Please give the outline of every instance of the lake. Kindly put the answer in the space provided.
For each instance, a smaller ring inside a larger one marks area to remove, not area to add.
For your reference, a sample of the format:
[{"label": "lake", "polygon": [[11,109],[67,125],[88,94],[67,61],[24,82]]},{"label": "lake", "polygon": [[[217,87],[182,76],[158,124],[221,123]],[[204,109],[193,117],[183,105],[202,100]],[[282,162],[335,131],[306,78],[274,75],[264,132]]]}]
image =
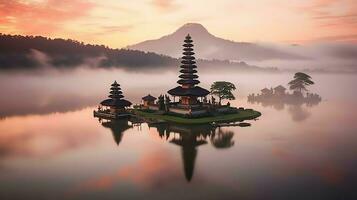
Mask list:
[{"label": "lake", "polygon": [[148,73],[130,73],[119,70],[79,69],[65,72],[51,71],[39,73],[0,73],[0,87],[2,92],[0,102],[0,199],[199,199],[356,199],[357,165],[357,93],[355,88],[357,84],[357,76],[345,74],[310,74],[316,84],[310,88],[311,92],[317,93],[323,98],[320,103],[312,106],[302,105],[267,105],[247,103],[247,94],[257,93],[264,87],[274,87],[280,84],[286,87],[294,73],[259,74],[234,72],[228,73],[200,73],[200,86],[208,88],[213,81],[222,80],[233,82],[237,87],[235,94],[237,99],[230,102],[232,106],[252,108],[262,113],[258,120],[250,121],[251,127],[230,127],[214,128],[207,126],[185,126],[174,124],[159,125],[135,124],[122,120],[117,122],[101,121],[93,117],[93,111],[99,102],[108,96],[110,84],[116,79],[121,85],[125,98],[135,103],[140,103],[141,97],[149,94],[157,96],[176,86],[178,72]]}]

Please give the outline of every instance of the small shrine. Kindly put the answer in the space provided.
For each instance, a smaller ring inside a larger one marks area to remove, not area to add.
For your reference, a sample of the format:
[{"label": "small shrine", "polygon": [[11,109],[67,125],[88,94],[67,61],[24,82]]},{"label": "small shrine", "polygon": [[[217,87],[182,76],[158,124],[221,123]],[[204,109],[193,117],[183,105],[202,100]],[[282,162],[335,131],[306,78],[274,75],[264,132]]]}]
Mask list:
[{"label": "small shrine", "polygon": [[119,84],[115,81],[111,86],[110,91],[109,98],[102,101],[98,107],[98,111],[94,111],[94,116],[98,117],[116,119],[116,118],[127,117],[129,114],[127,112],[126,108],[131,106],[133,104],[129,101],[125,100]]},{"label": "small shrine", "polygon": [[142,97],[142,100],[143,106],[147,107],[151,105],[155,105],[155,101],[157,98],[149,94],[146,96]]}]

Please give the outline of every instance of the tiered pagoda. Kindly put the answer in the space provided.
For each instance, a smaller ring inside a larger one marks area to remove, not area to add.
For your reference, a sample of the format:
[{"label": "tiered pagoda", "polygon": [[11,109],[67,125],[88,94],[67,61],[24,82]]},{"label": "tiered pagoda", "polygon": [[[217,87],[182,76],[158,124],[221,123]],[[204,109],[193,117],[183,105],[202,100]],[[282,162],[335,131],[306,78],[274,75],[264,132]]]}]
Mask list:
[{"label": "tiered pagoda", "polygon": [[122,98],[124,98],[124,97],[119,84],[115,81],[111,86],[110,91],[109,98],[104,100],[99,104],[105,108],[99,107],[98,111],[95,111],[94,114],[95,116],[99,117],[118,118],[119,118],[126,115],[126,107],[128,107],[132,105],[132,103]]},{"label": "tiered pagoda", "polygon": [[183,47],[183,54],[181,64],[182,62],[180,73],[181,71],[180,79],[176,82],[181,85],[168,91],[169,94],[173,96],[179,96],[180,100],[179,105],[190,106],[198,105],[198,97],[204,97],[211,93],[207,90],[198,86],[197,86],[200,82],[198,79],[196,63],[193,50],[193,41],[188,33],[184,41]]}]

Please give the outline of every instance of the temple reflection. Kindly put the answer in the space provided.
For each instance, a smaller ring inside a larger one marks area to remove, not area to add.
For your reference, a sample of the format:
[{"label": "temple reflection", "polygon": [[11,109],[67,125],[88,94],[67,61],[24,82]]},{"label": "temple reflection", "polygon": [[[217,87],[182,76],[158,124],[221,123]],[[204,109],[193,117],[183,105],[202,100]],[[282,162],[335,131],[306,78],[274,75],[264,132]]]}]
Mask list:
[{"label": "temple reflection", "polygon": [[[198,155],[198,147],[210,143],[215,149],[226,149],[232,147],[234,144],[233,137],[234,139],[234,132],[225,130],[224,128],[219,127],[208,124],[202,125],[185,125],[169,123],[148,123],[149,128],[155,128],[159,137],[168,142],[175,145],[180,146],[183,165],[184,176],[189,183],[192,179],[194,174],[195,162]],[[140,123],[135,119],[124,119],[108,120],[99,118],[99,121],[102,126],[111,130],[114,139],[117,145],[119,145],[123,138],[123,133],[127,130],[136,126],[140,126],[144,123]]]},{"label": "temple reflection", "polygon": [[133,127],[133,125],[129,125],[128,120],[128,119],[107,120],[100,118],[99,121],[103,127],[108,128],[112,131],[113,137],[117,145],[119,145],[122,140],[123,136],[123,133],[127,130]]},{"label": "temple reflection", "polygon": [[199,146],[207,144],[209,140],[214,147],[219,148],[228,148],[232,147],[234,143],[233,138],[234,133],[231,131],[225,131],[221,128],[219,128],[209,125],[183,125],[166,123],[164,124],[152,124],[148,127],[155,127],[160,137],[168,141],[173,144],[177,145],[181,147],[181,154],[183,162],[183,168],[186,180],[189,182],[191,181],[194,173],[195,163],[198,153],[198,148]]}]

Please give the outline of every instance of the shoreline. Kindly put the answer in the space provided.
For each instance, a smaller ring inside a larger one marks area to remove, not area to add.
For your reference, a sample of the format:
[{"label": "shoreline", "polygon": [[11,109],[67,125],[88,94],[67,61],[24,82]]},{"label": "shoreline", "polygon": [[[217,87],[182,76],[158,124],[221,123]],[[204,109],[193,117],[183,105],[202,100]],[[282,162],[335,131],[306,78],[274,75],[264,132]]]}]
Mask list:
[{"label": "shoreline", "polygon": [[197,118],[188,118],[176,116],[165,114],[152,113],[139,110],[133,110],[134,114],[139,116],[151,120],[149,119],[165,122],[172,122],[182,124],[204,124],[211,123],[216,122],[214,123],[231,122],[238,121],[251,120],[255,119],[261,116],[262,114],[258,111],[247,109],[249,110],[242,110],[237,113],[229,114],[225,114],[214,116],[203,117]]}]

